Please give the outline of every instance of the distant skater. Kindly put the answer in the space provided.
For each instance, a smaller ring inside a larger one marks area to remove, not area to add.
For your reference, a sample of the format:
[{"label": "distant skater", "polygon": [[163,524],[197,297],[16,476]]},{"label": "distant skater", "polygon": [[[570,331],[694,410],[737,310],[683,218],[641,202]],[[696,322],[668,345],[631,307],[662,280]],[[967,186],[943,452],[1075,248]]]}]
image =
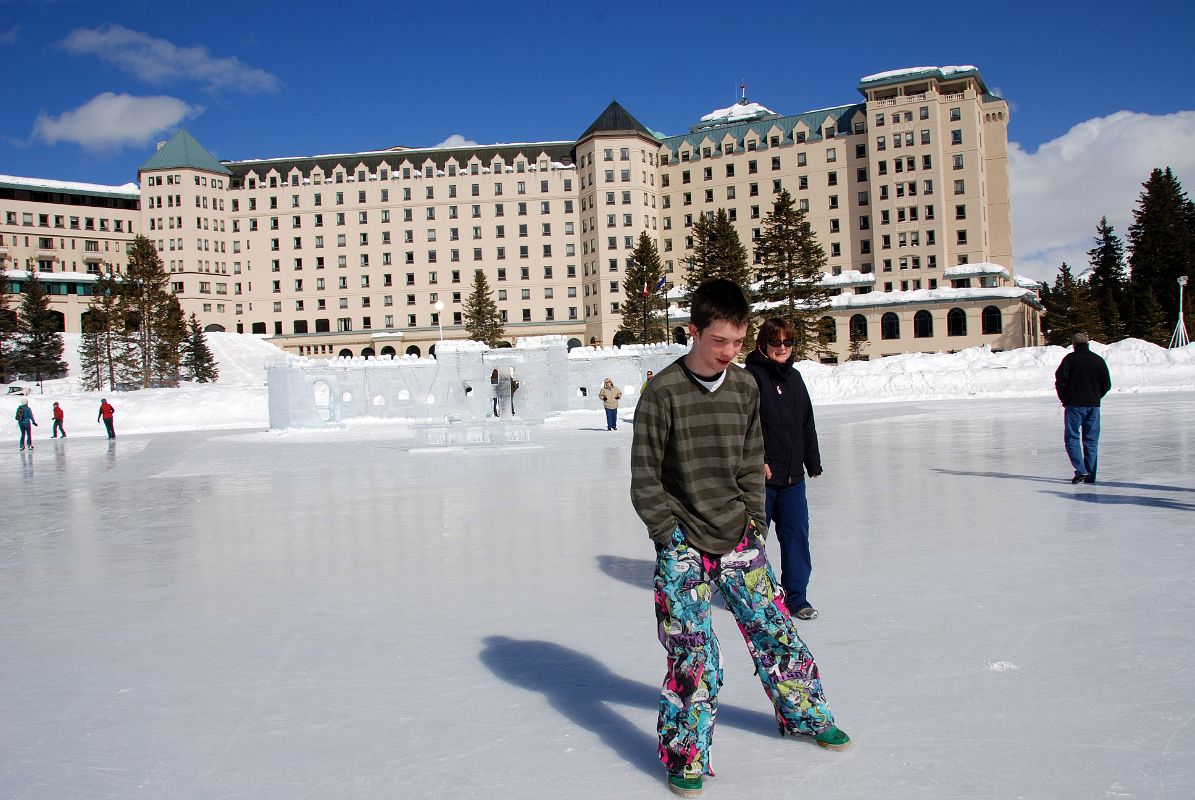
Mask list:
[{"label": "distant skater", "polygon": [[490,377],[492,406],[492,416],[496,418],[499,416],[499,388],[500,378],[498,369],[494,368],[491,373]]},{"label": "distant skater", "polygon": [[621,393],[608,376],[604,380],[602,389],[599,392],[599,397],[602,401],[604,406],[608,431],[617,430],[617,414]]},{"label": "distant skater", "polygon": [[1065,410],[1064,437],[1065,448],[1074,470],[1071,483],[1095,484],[1096,480],[1101,401],[1111,388],[1110,374],[1106,362],[1099,356],[1091,352],[1087,333],[1079,332],[1073,337],[1073,351],[1065,356],[1055,374],[1056,392]]},{"label": "distant skater", "polygon": [[53,419],[52,438],[57,438],[60,432],[63,439],[67,437],[63,426],[64,420],[64,412],[57,401],[53,403]]},{"label": "distant skater", "polygon": [[97,418],[97,422],[102,421],[106,427],[108,439],[112,440],[115,439],[114,424],[114,407],[105,400],[107,399],[102,399]]},{"label": "distant skater", "polygon": [[710,749],[723,674],[722,659],[712,624],[711,596],[716,586],[736,620],[764,690],[772,703],[781,734],[806,736],[829,749],[845,749],[851,740],[836,724],[824,697],[819,669],[783,602],[764,548],[764,445],[760,427],[759,390],[754,379],[732,362],[745,341],[751,311],[741,288],[731,280],[717,279],[703,283],[692,295],[689,329],[693,343],[689,353],[656,374],[637,404],[631,455],[631,500],[655,546],[654,601],[659,639],[667,653],[667,667],[658,707],[658,750],[672,793],[690,798],[701,794],[703,774],[711,774]]},{"label": "distant skater", "polygon": [[33,451],[34,447],[32,440],[31,427],[37,425],[32,411],[27,400],[23,400],[16,411],[15,420],[17,421],[20,433],[20,450],[28,449]]}]

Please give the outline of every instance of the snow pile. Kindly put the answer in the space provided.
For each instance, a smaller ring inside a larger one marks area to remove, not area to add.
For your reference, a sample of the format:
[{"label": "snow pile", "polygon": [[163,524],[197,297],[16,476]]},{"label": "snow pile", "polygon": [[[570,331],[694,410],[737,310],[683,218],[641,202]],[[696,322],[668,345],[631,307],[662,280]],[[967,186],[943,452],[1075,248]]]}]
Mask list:
[{"label": "snow pile", "polygon": [[[955,354],[906,354],[865,362],[849,362],[835,366],[802,361],[798,366],[816,404],[1054,395],[1054,372],[1069,349],[1053,346],[994,352],[985,347],[968,349]],[[1140,340],[1130,339],[1108,346],[1093,343],[1092,350],[1107,359],[1113,382],[1113,392],[1138,392],[1195,390],[1195,345],[1171,351]]]},{"label": "snow pile", "polygon": [[739,122],[739,121],[755,119],[762,116],[775,115],[775,112],[757,103],[741,101],[727,108],[717,109],[701,117],[698,124],[705,124],[714,123],[718,124]]}]

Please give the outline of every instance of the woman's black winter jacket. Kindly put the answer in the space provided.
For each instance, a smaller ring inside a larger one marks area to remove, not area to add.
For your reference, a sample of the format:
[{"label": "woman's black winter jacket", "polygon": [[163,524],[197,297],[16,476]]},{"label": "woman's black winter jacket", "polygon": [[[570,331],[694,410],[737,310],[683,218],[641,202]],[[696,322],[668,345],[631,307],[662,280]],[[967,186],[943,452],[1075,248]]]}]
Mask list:
[{"label": "woman's black winter jacket", "polygon": [[821,475],[822,468],[811,398],[800,374],[791,363],[780,364],[773,361],[757,349],[750,353],[746,361],[746,368],[756,380],[760,393],[760,414],[765,446],[765,461],[773,475],[766,483],[774,485],[789,485],[803,482],[806,471],[811,476]]}]

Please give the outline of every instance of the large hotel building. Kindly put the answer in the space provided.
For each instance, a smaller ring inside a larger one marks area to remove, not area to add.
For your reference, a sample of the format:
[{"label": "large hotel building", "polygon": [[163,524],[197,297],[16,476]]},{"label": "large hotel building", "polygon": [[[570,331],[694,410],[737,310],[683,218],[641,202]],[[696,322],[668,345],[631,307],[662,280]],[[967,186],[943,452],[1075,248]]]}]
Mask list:
[{"label": "large hotel building", "polygon": [[[858,83],[862,102],[787,116],[746,100],[704,116],[683,135],[655,134],[614,102],[575,140],[425,149],[399,147],[365,153],[219,162],[186,131],[179,131],[142,163],[136,184],[114,187],[0,176],[0,259],[14,293],[35,269],[47,285],[65,331],[79,331],[96,273],[125,267],[126,247],[136,233],[153,240],[171,276],[171,289],[207,328],[265,335],[287,351],[317,356],[427,353],[441,337],[464,338],[463,312],[476,269],[486,271],[510,338],[558,333],[576,344],[616,344],[625,272],[640,231],[655,238],[671,285],[682,286],[693,220],[725,208],[750,253],[778,190],[786,188],[801,205],[828,257],[825,279],[835,293],[823,323],[838,358],[845,360],[852,329],[866,338],[863,356],[958,349],[985,343],[998,350],[1039,344],[1040,302],[1013,272],[1007,158],[1008,104],[991,93],[975,67],[925,67],[867,76]],[[670,310],[674,324],[688,315],[676,290]]]}]

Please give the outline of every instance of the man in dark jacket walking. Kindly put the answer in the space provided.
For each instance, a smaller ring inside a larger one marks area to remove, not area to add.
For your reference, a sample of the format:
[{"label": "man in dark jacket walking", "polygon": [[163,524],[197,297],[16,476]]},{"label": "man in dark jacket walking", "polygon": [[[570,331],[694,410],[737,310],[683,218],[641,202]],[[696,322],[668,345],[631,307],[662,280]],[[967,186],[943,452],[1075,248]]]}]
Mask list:
[{"label": "man in dark jacket walking", "polygon": [[760,418],[765,448],[766,518],[768,524],[775,523],[781,554],[781,580],[785,603],[792,614],[802,620],[816,619],[818,612],[808,600],[807,589],[811,573],[809,508],[806,493],[805,476],[817,477],[823,472],[811,399],[800,373],[793,368],[794,333],[791,324],[779,317],[764,321],[757,338],[757,347],[746,359],[746,369],[755,378],[760,394]]},{"label": "man in dark jacket walking", "polygon": [[1073,483],[1095,483],[1096,478],[1101,400],[1111,388],[1110,374],[1106,362],[1099,356],[1089,351],[1089,336],[1081,331],[1073,337],[1073,351],[1065,356],[1055,374],[1056,393],[1065,409],[1064,443],[1074,470]]}]

